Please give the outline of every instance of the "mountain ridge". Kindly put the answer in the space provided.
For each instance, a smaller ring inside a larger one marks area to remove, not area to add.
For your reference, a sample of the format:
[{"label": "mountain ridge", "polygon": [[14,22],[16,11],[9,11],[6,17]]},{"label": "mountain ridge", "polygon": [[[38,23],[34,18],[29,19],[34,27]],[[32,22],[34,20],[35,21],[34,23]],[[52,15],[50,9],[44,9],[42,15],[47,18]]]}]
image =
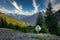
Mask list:
[{"label": "mountain ridge", "polygon": [[[13,17],[16,19],[24,21],[26,23],[30,24],[31,25],[35,25],[37,17],[39,13],[43,16],[44,16],[44,12],[40,12],[40,11],[32,15],[25,15],[13,14],[9,13],[11,14],[6,14]],[[33,21],[33,22],[32,23],[32,21]]]},{"label": "mountain ridge", "polygon": [[27,27],[28,25],[28,24],[20,20],[18,20],[13,17],[11,17],[5,14],[0,12],[0,17],[2,17],[5,21],[5,18],[8,24],[11,23],[14,25],[18,25],[17,24],[21,27]]}]

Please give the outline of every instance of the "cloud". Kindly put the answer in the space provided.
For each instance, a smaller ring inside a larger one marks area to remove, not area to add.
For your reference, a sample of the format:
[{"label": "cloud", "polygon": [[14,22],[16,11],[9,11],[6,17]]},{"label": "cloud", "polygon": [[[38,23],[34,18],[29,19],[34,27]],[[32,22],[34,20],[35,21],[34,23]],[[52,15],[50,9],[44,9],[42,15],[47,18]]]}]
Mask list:
[{"label": "cloud", "polygon": [[6,13],[10,13],[11,12],[4,7],[0,7],[0,12]]},{"label": "cloud", "polygon": [[30,11],[26,11],[22,13],[24,13],[24,15],[33,15],[34,13]]},{"label": "cloud", "polygon": [[[47,8],[49,1],[49,0],[45,0],[44,4],[46,8]],[[52,5],[55,5],[56,1],[57,0],[50,0],[50,1]]]},{"label": "cloud", "polygon": [[[17,14],[21,15],[20,13],[19,11],[15,9],[11,10],[9,10],[6,8],[2,6],[0,6],[0,12],[7,14],[12,13],[13,14]],[[33,12],[27,11],[23,11],[24,14],[21,14],[24,15],[33,15]]]},{"label": "cloud", "polygon": [[57,1],[55,0],[50,0],[51,3],[55,3]]},{"label": "cloud", "polygon": [[11,10],[7,9],[3,6],[0,8],[0,12],[7,13],[16,13],[20,15],[22,14],[23,15],[32,15],[37,12],[38,12],[38,9],[39,5],[36,5],[38,4],[34,1],[36,0],[33,0],[33,4],[34,10],[32,11],[33,10],[29,11],[27,10],[23,11],[23,9],[22,5],[20,5],[18,6],[17,2],[13,0],[14,1],[9,0],[9,1],[12,5],[13,6],[16,8]]},{"label": "cloud", "polygon": [[57,0],[51,0],[51,4],[54,5],[55,5],[56,1]]},{"label": "cloud", "polygon": [[[13,2],[9,0],[10,3],[14,6],[16,10],[13,10],[16,12],[21,15],[22,14],[23,15],[32,15],[33,14],[33,12],[25,11],[21,10],[23,9],[21,4],[19,7],[18,5],[15,0],[14,2],[13,0]],[[31,13],[32,13],[32,14],[31,14]]]},{"label": "cloud", "polygon": [[[53,12],[55,10],[56,12],[59,8],[60,10],[60,4],[59,0],[50,0],[51,3],[53,8]],[[46,0],[44,4],[47,9],[48,5],[49,0]]]},{"label": "cloud", "polygon": [[9,0],[9,1],[16,9],[16,10],[20,12],[20,14],[23,14],[23,11],[22,8],[23,10],[22,5],[18,6],[18,5],[15,0],[14,2],[13,0],[13,2]]},{"label": "cloud", "polygon": [[[25,15],[32,15],[37,12],[38,12],[38,9],[39,5],[38,7],[35,1],[36,0],[33,1],[33,5],[35,9],[36,10],[30,11],[23,11],[22,8],[23,10],[22,5],[18,6],[19,5],[15,2],[17,1],[13,1],[13,2],[9,0],[9,2],[17,9],[15,10],[19,15],[19,13]],[[33,13],[33,11],[34,11],[34,12]]]},{"label": "cloud", "polygon": [[17,13],[16,9],[12,10],[9,10],[2,6],[1,8],[0,6],[0,12],[8,14],[6,13],[13,13],[11,14],[16,13]]},{"label": "cloud", "polygon": [[57,3],[54,7],[53,5],[53,10],[57,10],[56,11],[60,9],[60,2],[58,5]]},{"label": "cloud", "polygon": [[33,0],[33,4],[34,10],[33,9],[34,13],[37,13],[38,11],[39,4],[38,6],[35,0]]}]

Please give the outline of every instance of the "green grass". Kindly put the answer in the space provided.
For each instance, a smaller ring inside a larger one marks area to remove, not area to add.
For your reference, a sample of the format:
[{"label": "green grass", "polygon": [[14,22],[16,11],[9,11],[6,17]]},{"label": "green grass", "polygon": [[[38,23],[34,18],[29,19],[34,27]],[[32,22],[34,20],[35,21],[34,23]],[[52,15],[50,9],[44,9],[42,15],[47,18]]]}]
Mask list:
[{"label": "green grass", "polygon": [[46,38],[45,37],[37,36],[32,36],[31,38],[37,39],[40,40],[46,40]]}]

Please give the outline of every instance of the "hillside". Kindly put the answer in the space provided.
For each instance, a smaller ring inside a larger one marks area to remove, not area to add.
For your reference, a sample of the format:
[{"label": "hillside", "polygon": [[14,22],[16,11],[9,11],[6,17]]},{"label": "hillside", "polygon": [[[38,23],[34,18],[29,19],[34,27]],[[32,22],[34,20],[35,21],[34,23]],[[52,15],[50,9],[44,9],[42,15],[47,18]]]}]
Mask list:
[{"label": "hillside", "polygon": [[17,25],[18,23],[18,26],[23,27],[27,27],[28,25],[29,24],[25,23],[22,21],[15,19],[14,18],[4,14],[5,13],[0,13],[0,17],[2,17],[5,21],[6,19],[6,21],[8,24],[11,23],[14,25]]},{"label": "hillside", "polygon": [[13,30],[2,28],[0,28],[0,40],[60,40],[60,36],[53,35],[49,34],[45,34],[41,33],[40,34],[28,33],[23,33]]},{"label": "hillside", "polygon": [[40,14],[43,18],[44,16],[44,12],[40,12],[40,11],[32,15],[20,15],[16,13],[12,14],[12,13],[5,14],[7,15],[15,18],[16,19],[21,20],[25,22],[30,24],[31,25],[35,25],[38,14]]}]

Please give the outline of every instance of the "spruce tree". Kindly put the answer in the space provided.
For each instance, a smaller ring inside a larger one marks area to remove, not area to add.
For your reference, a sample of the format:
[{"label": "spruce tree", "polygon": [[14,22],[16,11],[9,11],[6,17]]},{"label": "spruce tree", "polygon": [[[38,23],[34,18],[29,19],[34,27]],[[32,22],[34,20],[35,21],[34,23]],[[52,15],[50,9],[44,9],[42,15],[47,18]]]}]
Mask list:
[{"label": "spruce tree", "polygon": [[2,17],[0,17],[0,27],[2,27],[2,23],[1,20],[2,22]]},{"label": "spruce tree", "polygon": [[55,33],[56,32],[57,22],[56,16],[54,14],[52,10],[52,6],[50,0],[49,0],[48,7],[46,12],[46,16],[45,21],[46,24],[49,29],[50,34],[51,33]]},{"label": "spruce tree", "polygon": [[52,14],[53,13],[52,10],[52,5],[50,1],[50,0],[49,1],[48,6],[49,7],[45,9],[47,9],[46,14],[47,16]]},{"label": "spruce tree", "polygon": [[4,22],[4,26],[6,29],[8,24],[5,17]]},{"label": "spruce tree", "polygon": [[2,17],[0,19],[0,25],[3,29],[4,25],[4,21]]}]

